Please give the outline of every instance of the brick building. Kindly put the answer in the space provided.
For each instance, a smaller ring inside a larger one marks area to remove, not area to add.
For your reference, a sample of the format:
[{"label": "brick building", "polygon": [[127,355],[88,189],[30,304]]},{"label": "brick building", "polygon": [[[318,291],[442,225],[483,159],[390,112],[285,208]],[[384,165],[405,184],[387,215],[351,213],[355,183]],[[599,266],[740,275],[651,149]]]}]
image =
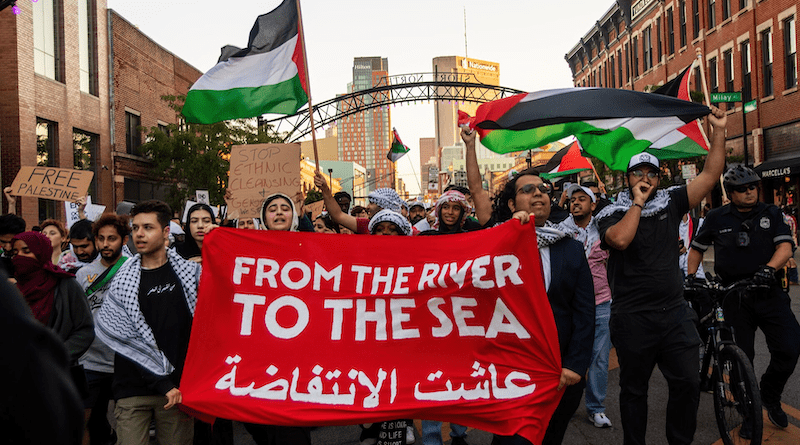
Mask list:
[{"label": "brick building", "polygon": [[[14,15],[9,7],[0,14],[0,156],[2,187],[11,185],[20,167],[37,165],[90,170],[95,173],[89,192],[94,202],[113,210],[124,199],[135,201],[155,196],[154,188],[146,179],[147,162],[134,151],[144,138],[137,126],[149,128],[176,122],[176,114],[160,99],[161,95],[185,93],[202,73],[156,44],[115,12],[107,9],[105,0],[44,0],[36,2],[17,2],[21,13]],[[17,213],[24,218],[30,227],[49,217],[64,218],[63,204],[54,201],[25,197],[17,200]]]},{"label": "brick building", "polygon": [[110,49],[113,58],[111,91],[114,120],[111,135],[113,142],[111,149],[114,169],[114,204],[123,201],[137,202],[141,200],[164,197],[161,188],[148,178],[148,161],[139,155],[138,148],[144,141],[144,135],[137,129],[142,126],[148,131],[154,127],[164,127],[177,121],[176,113],[161,97],[165,95],[186,94],[191,86],[203,73],[157,44],[112,9],[107,11],[112,31],[112,45]]},{"label": "brick building", "polygon": [[[573,74],[574,85],[619,88],[645,91],[672,79],[693,62],[696,56],[695,49],[700,49],[710,92],[742,91],[743,102],[728,104],[727,146],[732,160],[747,160],[763,177],[765,200],[797,205],[800,177],[800,96],[797,90],[797,39],[796,30],[797,2],[790,0],[639,0],[615,2],[610,8],[565,56]],[[746,114],[747,127],[743,132],[742,103],[755,100],[757,109]],[[747,135],[747,153],[745,157],[743,133]],[[695,68],[695,79],[699,79],[699,68]],[[700,90],[696,83],[693,89]]]},{"label": "brick building", "polygon": [[[21,166],[39,165],[66,168],[91,169],[96,173],[90,191],[95,202],[111,204],[113,194],[111,182],[110,124],[108,82],[107,21],[105,0],[62,0],[57,2],[49,1],[17,2],[21,13],[14,15],[9,7],[0,14],[0,143],[0,164],[2,168],[2,187],[10,186]],[[63,205],[54,201],[32,198],[19,198],[16,212],[24,218],[30,227],[47,217],[63,215]],[[3,212],[7,204],[3,197]]]}]

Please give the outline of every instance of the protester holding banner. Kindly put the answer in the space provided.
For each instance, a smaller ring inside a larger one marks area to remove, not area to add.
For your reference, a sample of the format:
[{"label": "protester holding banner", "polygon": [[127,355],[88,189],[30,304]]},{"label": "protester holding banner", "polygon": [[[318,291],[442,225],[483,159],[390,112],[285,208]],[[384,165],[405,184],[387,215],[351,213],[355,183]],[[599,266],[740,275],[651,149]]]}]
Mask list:
[{"label": "protester holding banner", "polygon": [[[115,214],[105,214],[91,226],[92,243],[96,245],[99,256],[87,265],[80,268],[76,274],[77,281],[85,291],[91,310],[95,319],[102,305],[104,298],[110,287],[111,281],[128,257],[123,253],[123,246],[127,243],[130,231],[127,217],[122,217]],[[88,385],[88,393],[84,400],[85,415],[87,420],[84,443],[100,443],[105,444],[117,439],[107,419],[108,404],[112,397],[112,386],[114,371],[114,351],[96,336],[91,346],[81,358],[79,363],[84,367]],[[82,220],[72,226],[71,232],[78,224],[90,221]],[[71,242],[76,238],[71,237]]]},{"label": "protester holding banner", "polygon": [[645,444],[648,407],[648,386],[653,369],[657,364],[669,385],[669,398],[667,404],[666,435],[670,444],[690,444],[694,438],[699,400],[699,372],[698,349],[701,344],[690,309],[683,296],[682,276],[678,261],[679,251],[675,244],[682,216],[701,202],[717,183],[724,168],[726,113],[712,106],[709,121],[713,128],[712,141],[703,171],[688,185],[659,191],[660,165],[656,156],[645,152],[632,156],[627,166],[628,189],[620,192],[615,203],[606,207],[596,216],[603,246],[609,248],[608,277],[614,298],[611,309],[610,331],[620,364],[620,408],[625,444]]},{"label": "protester holding banner", "polygon": [[175,249],[183,258],[200,263],[202,262],[201,252],[204,236],[211,230],[216,227],[216,220],[212,208],[206,204],[201,203],[197,203],[188,208],[187,215],[186,230],[190,236],[185,237],[182,243],[176,244]]},{"label": "protester holding banner", "polygon": [[318,233],[339,233],[339,225],[333,222],[330,216],[327,212],[322,212],[314,221],[314,231]]},{"label": "protester holding banner", "polygon": [[[490,226],[509,220],[512,216],[526,222],[531,215],[534,219],[545,285],[557,328],[562,362],[562,372],[558,390],[564,392],[547,428],[542,444],[561,444],[570,419],[580,404],[585,383],[583,378],[591,362],[594,333],[595,307],[592,277],[581,243],[572,239],[548,220],[552,204],[551,195],[553,188],[550,182],[542,179],[534,169],[522,171],[507,183],[501,192],[495,197],[493,205],[482,185],[475,152],[475,133],[462,128],[461,135],[468,149],[466,162],[468,179],[478,221]],[[520,436],[496,436],[495,443],[501,445],[530,443]]]},{"label": "protester holding banner", "polygon": [[366,209],[368,218],[351,216],[341,210],[340,206],[332,195],[327,181],[320,171],[316,171],[314,181],[316,187],[322,192],[326,210],[328,211],[334,221],[357,234],[366,234],[371,232],[368,228],[369,219],[383,209],[387,209],[400,213],[402,205],[402,201],[397,193],[394,189],[384,188],[376,189],[369,193],[368,197],[369,203]]},{"label": "protester holding banner", "polygon": [[42,235],[43,234],[50,240],[52,248],[52,255],[51,260],[54,265],[58,265],[61,257],[67,253],[64,248],[68,241],[68,234],[62,222],[54,219],[45,219],[40,225]]},{"label": "protester holding banner", "polygon": [[159,442],[185,445],[192,444],[194,420],[175,407],[182,402],[182,394],[179,389],[197,298],[197,288],[201,270],[198,264],[184,259],[171,249],[166,249],[172,212],[165,202],[152,200],[138,203],[130,210],[133,218],[132,231],[138,253],[120,268],[110,286],[97,317],[97,336],[116,352],[113,391],[116,402],[115,416],[117,420],[118,445],[137,444],[145,442],[152,417],[156,418],[156,437]]}]

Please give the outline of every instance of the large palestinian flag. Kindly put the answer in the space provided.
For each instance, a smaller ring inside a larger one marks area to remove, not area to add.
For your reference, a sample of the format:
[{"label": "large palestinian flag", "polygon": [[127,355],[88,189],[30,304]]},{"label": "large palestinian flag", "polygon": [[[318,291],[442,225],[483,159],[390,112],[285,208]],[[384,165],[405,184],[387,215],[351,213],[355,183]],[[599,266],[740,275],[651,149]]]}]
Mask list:
[{"label": "large palestinian flag", "polygon": [[188,122],[208,124],[230,119],[254,117],[267,113],[293,114],[308,102],[308,87],[306,76],[303,43],[299,33],[299,18],[296,0],[284,0],[276,9],[258,18],[250,33],[248,45],[244,50],[230,45],[223,48],[218,63],[200,78],[189,91],[182,111]]},{"label": "large palestinian flag", "polygon": [[[663,138],[661,148],[670,151],[699,152],[698,147],[702,148],[706,153],[709,149],[709,142],[698,120],[694,120],[672,132],[670,137]],[[674,79],[653,91],[654,94],[660,94],[673,97],[687,101],[691,101],[690,92],[690,84],[694,62],[682,72]],[[659,156],[656,151],[654,155]]]},{"label": "large palestinian flag", "polygon": [[574,135],[588,154],[598,158],[615,170],[625,170],[629,159],[635,154],[647,151],[662,159],[683,158],[707,153],[700,147],[675,147],[672,132],[697,119],[710,113],[709,107],[667,96],[619,89],[595,88],[570,88],[521,94],[483,104],[477,110],[469,125],[478,130],[483,145],[497,153],[521,151],[540,146]]},{"label": "large palestinian flag", "polygon": [[588,159],[582,156],[581,152],[581,148],[577,140],[555,153],[551,159],[543,166],[539,168],[541,176],[546,179],[551,179],[556,177],[565,176],[592,169],[592,165]]}]

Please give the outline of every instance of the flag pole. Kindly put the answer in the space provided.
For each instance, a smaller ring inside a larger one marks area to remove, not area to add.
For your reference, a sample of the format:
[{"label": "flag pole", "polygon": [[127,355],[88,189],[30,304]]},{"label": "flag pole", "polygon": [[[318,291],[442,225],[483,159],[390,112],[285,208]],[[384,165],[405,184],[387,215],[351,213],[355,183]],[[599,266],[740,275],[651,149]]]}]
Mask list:
[{"label": "flag pole", "polygon": [[[705,71],[704,64],[702,58],[702,52],[700,48],[696,48],[696,58],[698,62],[700,67],[701,81],[705,98],[706,104],[709,107],[711,107],[710,97],[706,81]],[[729,199],[723,183],[723,179],[721,175],[719,180],[723,198],[723,201]]]},{"label": "flag pole", "polygon": [[306,45],[304,35],[304,31],[300,0],[296,0],[298,19],[298,26],[299,38],[303,48],[304,68],[306,81],[308,101],[309,115],[311,130],[315,168],[317,172],[320,172],[318,151],[313,112],[314,111],[311,92],[310,79],[308,71],[308,60],[306,50]]}]

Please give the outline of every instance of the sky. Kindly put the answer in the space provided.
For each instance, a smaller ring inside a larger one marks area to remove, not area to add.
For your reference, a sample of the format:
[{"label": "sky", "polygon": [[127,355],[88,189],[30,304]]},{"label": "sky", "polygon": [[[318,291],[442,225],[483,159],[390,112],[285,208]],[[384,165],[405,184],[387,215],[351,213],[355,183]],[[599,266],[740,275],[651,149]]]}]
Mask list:
[{"label": "sky", "polygon": [[[354,0],[301,0],[312,101],[319,104],[345,91],[351,80],[354,57],[380,56],[388,58],[390,75],[431,72],[433,57],[460,55],[500,63],[500,85],[526,91],[535,91],[572,86],[571,73],[564,57],[613,4],[614,0],[482,0],[404,0],[396,1]],[[224,45],[246,46],[249,32],[258,16],[275,8],[281,0],[245,0],[224,2],[207,0],[107,0],[107,4],[157,43],[203,72],[215,65]],[[432,104],[395,105],[391,111],[391,122],[411,151],[398,162],[398,173],[412,194],[419,190],[419,137],[434,137],[434,113]],[[466,14],[466,50],[465,45],[465,10]]]}]

